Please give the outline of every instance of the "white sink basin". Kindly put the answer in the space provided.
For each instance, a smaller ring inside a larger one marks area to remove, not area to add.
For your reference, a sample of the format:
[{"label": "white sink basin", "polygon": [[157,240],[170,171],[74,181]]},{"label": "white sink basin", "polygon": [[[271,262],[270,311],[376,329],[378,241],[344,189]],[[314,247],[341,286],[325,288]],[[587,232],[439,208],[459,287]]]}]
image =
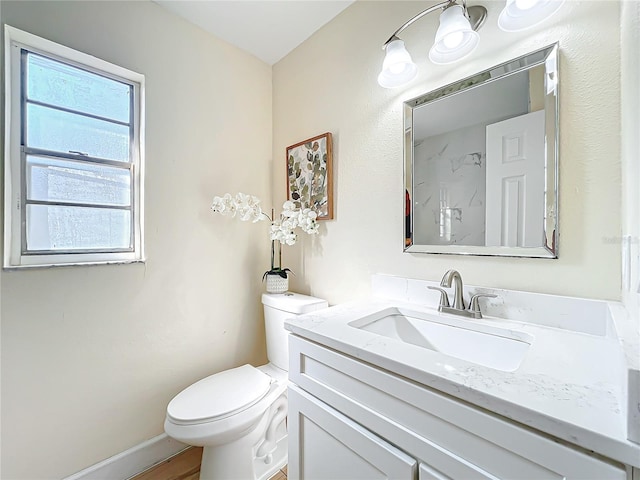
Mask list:
[{"label": "white sink basin", "polygon": [[414,311],[402,308],[391,307],[350,322],[350,326],[396,340],[428,349],[484,366],[504,371],[514,371],[519,367],[534,338],[529,334],[476,323],[472,320],[459,319],[449,315]]}]

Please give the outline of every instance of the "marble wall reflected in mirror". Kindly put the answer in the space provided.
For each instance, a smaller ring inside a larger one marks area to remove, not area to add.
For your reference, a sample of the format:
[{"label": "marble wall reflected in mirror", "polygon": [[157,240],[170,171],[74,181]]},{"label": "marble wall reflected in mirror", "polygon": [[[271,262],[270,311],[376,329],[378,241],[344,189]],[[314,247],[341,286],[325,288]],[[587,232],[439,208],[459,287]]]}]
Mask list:
[{"label": "marble wall reflected in mirror", "polygon": [[553,45],[411,100],[405,103],[405,175],[406,197],[405,252],[542,257],[557,258],[557,128],[558,82],[557,45]]}]

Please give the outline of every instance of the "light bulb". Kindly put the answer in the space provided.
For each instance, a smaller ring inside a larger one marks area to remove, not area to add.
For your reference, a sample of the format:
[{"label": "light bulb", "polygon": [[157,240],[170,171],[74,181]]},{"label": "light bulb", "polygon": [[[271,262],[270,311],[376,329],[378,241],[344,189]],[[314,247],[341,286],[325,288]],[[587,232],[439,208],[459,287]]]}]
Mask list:
[{"label": "light bulb", "polygon": [[389,71],[393,74],[397,74],[402,73],[405,68],[406,68],[405,63],[394,63],[396,64],[389,65]]},{"label": "light bulb", "polygon": [[436,34],[434,43],[429,52],[429,57],[432,62],[436,64],[446,64],[455,62],[467,56],[478,46],[479,36],[472,28],[463,8],[461,5],[454,5],[445,9],[440,16],[440,24]]},{"label": "light bulb", "polygon": [[548,19],[559,10],[565,0],[507,0],[505,6],[499,16],[498,21],[498,26],[505,31],[512,32],[524,30],[535,26]]},{"label": "light bulb", "polygon": [[523,10],[527,10],[532,8],[535,7],[538,2],[538,0],[515,0],[515,3],[518,9]]},{"label": "light bulb", "polygon": [[456,32],[453,32],[445,36],[442,40],[443,43],[447,48],[452,49],[458,47],[462,42],[464,38],[464,33],[460,31]]},{"label": "light bulb", "polygon": [[406,51],[403,40],[395,38],[385,46],[386,55],[383,63],[383,67],[378,77],[378,82],[382,87],[389,88],[397,87],[405,84],[414,79],[417,74],[417,67],[412,61],[410,54]]}]

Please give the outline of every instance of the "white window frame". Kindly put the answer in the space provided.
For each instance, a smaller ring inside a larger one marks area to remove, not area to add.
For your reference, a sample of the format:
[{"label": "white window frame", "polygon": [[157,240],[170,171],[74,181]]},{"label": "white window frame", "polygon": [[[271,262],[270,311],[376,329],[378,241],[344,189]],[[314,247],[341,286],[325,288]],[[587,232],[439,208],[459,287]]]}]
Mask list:
[{"label": "white window frame", "polygon": [[[5,24],[5,140],[4,163],[4,269],[28,267],[47,267],[52,266],[144,262],[144,191],[144,106],[145,76],[100,59],[9,26]],[[21,55],[22,49],[44,55],[62,62],[122,80],[133,86],[133,132],[130,151],[133,173],[131,186],[132,190],[132,215],[133,249],[126,251],[111,251],[67,253],[23,253],[23,231],[22,218],[23,186],[27,184],[23,181],[21,133],[22,117]]]}]

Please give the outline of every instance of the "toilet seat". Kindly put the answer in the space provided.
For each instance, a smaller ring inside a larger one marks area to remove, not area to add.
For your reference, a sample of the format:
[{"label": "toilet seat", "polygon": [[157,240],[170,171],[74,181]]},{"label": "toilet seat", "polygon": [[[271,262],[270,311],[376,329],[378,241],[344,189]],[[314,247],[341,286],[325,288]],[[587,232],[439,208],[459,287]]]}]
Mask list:
[{"label": "toilet seat", "polygon": [[233,415],[254,405],[269,393],[272,378],[258,369],[248,364],[209,376],[195,383],[178,394],[169,404],[167,408],[167,418],[176,425],[192,425],[216,421]]}]

